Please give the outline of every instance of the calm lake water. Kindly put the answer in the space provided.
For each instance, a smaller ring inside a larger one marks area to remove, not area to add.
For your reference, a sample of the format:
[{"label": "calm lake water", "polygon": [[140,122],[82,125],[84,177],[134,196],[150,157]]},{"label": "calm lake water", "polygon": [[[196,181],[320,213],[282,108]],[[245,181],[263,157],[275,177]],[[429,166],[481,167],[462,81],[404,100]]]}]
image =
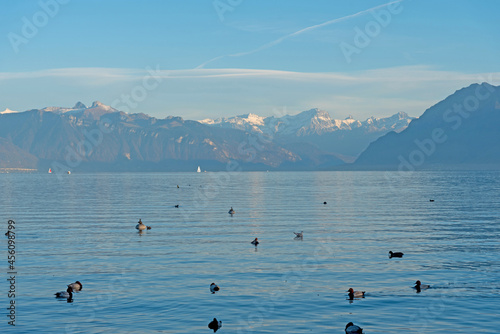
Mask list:
[{"label": "calm lake water", "polygon": [[[343,333],[345,326],[351,320],[367,333],[497,333],[500,325],[500,172],[419,172],[406,174],[378,172],[165,173],[151,174],[0,174],[0,210],[2,229],[6,231],[9,218],[16,222],[16,327],[7,325],[7,238],[2,235],[1,332],[32,333],[210,333],[207,324],[215,317],[224,323],[218,333]],[[83,290],[75,295],[72,303],[55,299],[53,294],[76,280],[83,282]],[[346,289],[366,290],[366,298],[348,301]],[[139,218],[153,229],[140,234],[134,228]],[[412,287],[417,279],[432,287],[417,294]],[[388,259],[388,250],[405,252],[403,259]],[[208,287],[213,281],[222,288],[217,294],[211,294]],[[294,240],[294,232],[304,231],[304,240]],[[261,242],[256,249],[250,243],[256,236]],[[231,205],[237,213],[232,217],[227,213]]]}]

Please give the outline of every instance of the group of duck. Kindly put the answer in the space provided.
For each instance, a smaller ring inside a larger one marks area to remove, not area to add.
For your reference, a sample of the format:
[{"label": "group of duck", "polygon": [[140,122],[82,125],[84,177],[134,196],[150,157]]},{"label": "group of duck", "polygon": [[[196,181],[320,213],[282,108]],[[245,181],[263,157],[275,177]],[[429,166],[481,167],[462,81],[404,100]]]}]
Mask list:
[{"label": "group of duck", "polygon": [[[345,334],[354,334],[363,333],[361,327],[355,325],[350,321],[345,328]],[[348,292],[348,299],[353,300],[356,298],[364,298],[365,294],[365,291],[356,291],[352,288],[346,291]],[[430,288],[430,285],[425,284],[421,284],[421,280],[417,280],[413,288],[417,290],[415,291],[420,294],[421,290]],[[389,251],[389,258],[402,258],[405,253],[399,252],[395,252]]]},{"label": "group of duck", "polygon": [[[357,334],[362,333],[363,329],[359,326],[355,325],[350,321],[345,328],[345,334]],[[364,298],[365,291],[356,291],[352,288],[346,291],[348,292],[348,299],[353,300],[356,298]],[[208,326],[216,332],[222,325],[222,321],[218,321],[215,317],[212,322],[210,322]],[[414,287],[419,294],[422,289],[429,289],[431,285],[421,284],[420,280],[417,280]],[[397,252],[389,251],[389,258],[402,258],[405,254],[401,252]],[[295,235],[295,239],[303,240],[303,231],[299,232],[293,232]],[[212,282],[210,289],[214,294],[215,291],[219,291],[219,287]],[[257,247],[259,243],[258,238],[256,238],[250,243]],[[236,213],[232,206],[228,212],[232,216]],[[211,286],[215,286],[217,290],[213,290]],[[327,201],[322,204],[327,204]]]},{"label": "group of duck", "polygon": [[[56,293],[56,298],[67,298],[68,302],[72,297],[72,291],[80,291],[82,287],[81,283],[77,281],[77,282],[68,285],[68,290]],[[345,328],[345,334],[358,334],[363,333],[363,329],[349,321]],[[348,299],[353,300],[356,298],[364,298],[365,294],[365,291],[356,291],[352,288],[349,288],[348,293]],[[208,324],[208,328],[215,332],[222,327],[222,321],[213,318],[213,320]],[[140,232],[151,229],[151,227],[144,224],[140,218],[135,228]],[[417,280],[414,287],[419,294],[421,290],[430,288],[430,285],[423,284],[418,280]],[[389,251],[389,258],[402,258],[405,253],[399,252],[395,252]],[[214,283],[210,283],[210,291],[213,295],[220,290],[219,286]],[[293,232],[295,235],[295,239],[303,240],[303,231],[299,232]],[[260,243],[256,237],[251,243],[256,247]],[[228,213],[232,216],[237,212],[231,207]],[[325,201],[323,204],[327,204]],[[179,207],[177,204],[175,207]]]},{"label": "group of duck", "polygon": [[73,301],[73,292],[77,292],[81,291],[83,286],[81,282],[77,281],[68,285],[67,284],[67,289],[64,291],[56,292],[54,295],[57,297],[55,298],[66,299],[68,303]]}]

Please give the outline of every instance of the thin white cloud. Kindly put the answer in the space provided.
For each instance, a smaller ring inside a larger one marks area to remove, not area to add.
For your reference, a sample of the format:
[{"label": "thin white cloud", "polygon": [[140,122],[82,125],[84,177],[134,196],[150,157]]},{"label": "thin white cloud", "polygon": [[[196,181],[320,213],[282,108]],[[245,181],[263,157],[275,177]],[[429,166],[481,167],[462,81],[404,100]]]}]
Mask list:
[{"label": "thin white cloud", "polygon": [[377,6],[349,15],[331,20],[322,23],[307,27],[292,33],[288,34],[268,43],[265,44],[255,49],[248,51],[225,55],[218,56],[207,61],[201,64],[196,67],[198,69],[203,68],[210,63],[223,58],[230,57],[237,57],[244,56],[259,52],[263,50],[267,49],[279,44],[285,40],[302,34],[317,29],[330,25],[348,20],[365,14],[372,11],[385,7],[389,6],[393,4],[401,2],[405,0],[397,0]]},{"label": "thin white cloud", "polygon": [[[209,79],[216,78],[234,80],[249,78],[262,78],[281,79],[299,81],[328,81],[337,83],[341,82],[352,84],[388,83],[415,82],[444,82],[465,81],[476,82],[482,80],[487,81],[491,78],[498,78],[499,73],[465,73],[450,71],[443,71],[437,70],[430,66],[418,65],[420,66],[406,66],[359,71],[347,73],[335,72],[301,72],[274,70],[252,69],[196,69],[174,70],[155,70],[154,75],[163,79]],[[109,68],[61,68],[27,72],[0,72],[0,81],[15,80],[23,80],[47,78],[60,79],[75,79],[80,80],[91,79],[97,81],[101,79],[109,79],[118,82],[140,80],[151,73],[145,69]]]},{"label": "thin white cloud", "polygon": [[0,72],[0,81],[7,80],[23,80],[45,78],[74,78],[105,79],[118,81],[136,78],[140,73],[140,70],[105,68],[61,68],[57,69],[49,69],[33,71],[19,72]]},{"label": "thin white cloud", "polygon": [[[492,76],[492,73],[469,74],[458,72],[437,70],[432,67],[420,65],[421,66],[406,66],[376,69],[346,73],[334,72],[301,72],[274,70],[252,69],[196,69],[174,70],[155,70],[154,75],[163,79],[199,79],[222,78],[240,79],[253,77],[260,78],[273,78],[303,81],[316,80],[330,80],[354,83],[389,82],[416,82],[469,80],[474,82],[483,77],[486,79]],[[63,68],[59,69],[51,69],[27,72],[0,72],[0,80],[53,78],[94,79],[111,79],[117,81],[127,81],[140,80],[150,73],[145,69],[109,68]]]},{"label": "thin white cloud", "polygon": [[[253,69],[209,69],[157,70],[154,74],[163,79],[158,87],[148,92],[147,97],[129,112],[143,112],[161,118],[170,115],[179,115],[187,119],[214,118],[252,112],[264,116],[271,115],[273,109],[285,106],[291,114],[316,107],[326,110],[338,118],[351,114],[356,118],[365,118],[371,116],[387,116],[403,110],[414,116],[418,116],[427,108],[459,89],[472,83],[486,81],[496,85],[500,85],[500,73],[466,73],[438,70],[428,66],[405,66],[344,73],[326,72],[315,73]],[[70,106],[79,100],[88,103],[97,100],[109,104],[125,95],[131,95],[136,87],[141,87],[144,77],[150,73],[146,69],[86,68],[66,68],[40,71],[11,73],[0,73],[0,109],[26,110],[52,105]]]}]

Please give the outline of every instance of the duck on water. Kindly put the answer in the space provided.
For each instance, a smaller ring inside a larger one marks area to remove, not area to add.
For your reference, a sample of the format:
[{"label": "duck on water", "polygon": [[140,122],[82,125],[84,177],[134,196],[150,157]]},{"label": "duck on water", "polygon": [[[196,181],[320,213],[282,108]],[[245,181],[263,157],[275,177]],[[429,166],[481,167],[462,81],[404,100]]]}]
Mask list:
[{"label": "duck on water", "polygon": [[349,300],[353,300],[355,298],[364,298],[365,292],[366,291],[356,291],[352,289],[354,288],[349,288],[351,289],[347,290],[349,298]]},{"label": "duck on water", "polygon": [[73,291],[77,292],[75,291],[81,291],[83,287],[82,283],[80,281],[76,281],[76,282],[69,284],[68,287],[70,287]]},{"label": "duck on water", "polygon": [[73,296],[72,292],[73,292],[72,288],[68,286],[67,290],[65,291],[56,292],[54,295],[57,297],[55,298],[62,298],[66,299],[71,300]]},{"label": "duck on water", "polygon": [[218,321],[215,317],[208,325],[208,328],[213,330],[215,332],[222,327],[222,321]]},{"label": "duck on water", "polygon": [[137,230],[142,231],[147,229],[148,230],[152,229],[151,228],[150,226],[146,226],[142,221],[140,218],[136,226],[136,228]]},{"label": "duck on water", "polygon": [[350,322],[346,325],[345,329],[345,333],[348,334],[358,334],[363,333],[363,332],[362,328],[356,325],[355,325],[351,322]]},{"label": "duck on water", "polygon": [[211,290],[212,294],[216,294],[214,293],[220,290],[220,289],[218,285],[214,283],[211,283],[210,288],[210,292]]},{"label": "duck on water", "polygon": [[415,288],[417,293],[420,293],[422,289],[423,290],[431,288],[430,287],[430,285],[425,284],[421,284],[421,281],[419,280],[417,280],[414,287]]},{"label": "duck on water", "polygon": [[405,253],[399,252],[395,252],[389,251],[389,258],[397,257],[398,258],[402,258],[404,254]]}]

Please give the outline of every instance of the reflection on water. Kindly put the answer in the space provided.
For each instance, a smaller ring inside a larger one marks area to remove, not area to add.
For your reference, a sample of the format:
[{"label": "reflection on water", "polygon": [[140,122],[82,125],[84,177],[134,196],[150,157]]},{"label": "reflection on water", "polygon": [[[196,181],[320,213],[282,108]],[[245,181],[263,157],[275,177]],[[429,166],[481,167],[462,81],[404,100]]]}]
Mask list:
[{"label": "reflection on water", "polygon": [[[46,174],[0,174],[0,208],[5,224],[9,218],[16,220],[19,274],[17,301],[19,332],[57,333],[196,333],[208,331],[207,325],[215,318],[224,320],[222,331],[230,333],[341,333],[351,320],[370,333],[430,333],[449,331],[455,333],[494,332],[500,292],[500,233],[500,172],[432,172],[388,174],[381,172],[282,173],[218,173],[72,174],[59,178]],[[86,289],[75,296],[72,303],[57,303],[50,294],[77,280],[84,282]],[[349,300],[346,291],[350,286],[365,290],[367,298]],[[416,279],[433,287],[418,293],[412,288]],[[212,295],[205,287],[215,281],[225,288]],[[135,227],[139,218],[152,229],[138,232]],[[405,252],[403,258],[388,258],[389,250]],[[294,238],[293,232],[302,231],[307,238]],[[249,244],[256,236],[260,242],[257,248]],[[237,214],[227,214],[231,205]]]}]

